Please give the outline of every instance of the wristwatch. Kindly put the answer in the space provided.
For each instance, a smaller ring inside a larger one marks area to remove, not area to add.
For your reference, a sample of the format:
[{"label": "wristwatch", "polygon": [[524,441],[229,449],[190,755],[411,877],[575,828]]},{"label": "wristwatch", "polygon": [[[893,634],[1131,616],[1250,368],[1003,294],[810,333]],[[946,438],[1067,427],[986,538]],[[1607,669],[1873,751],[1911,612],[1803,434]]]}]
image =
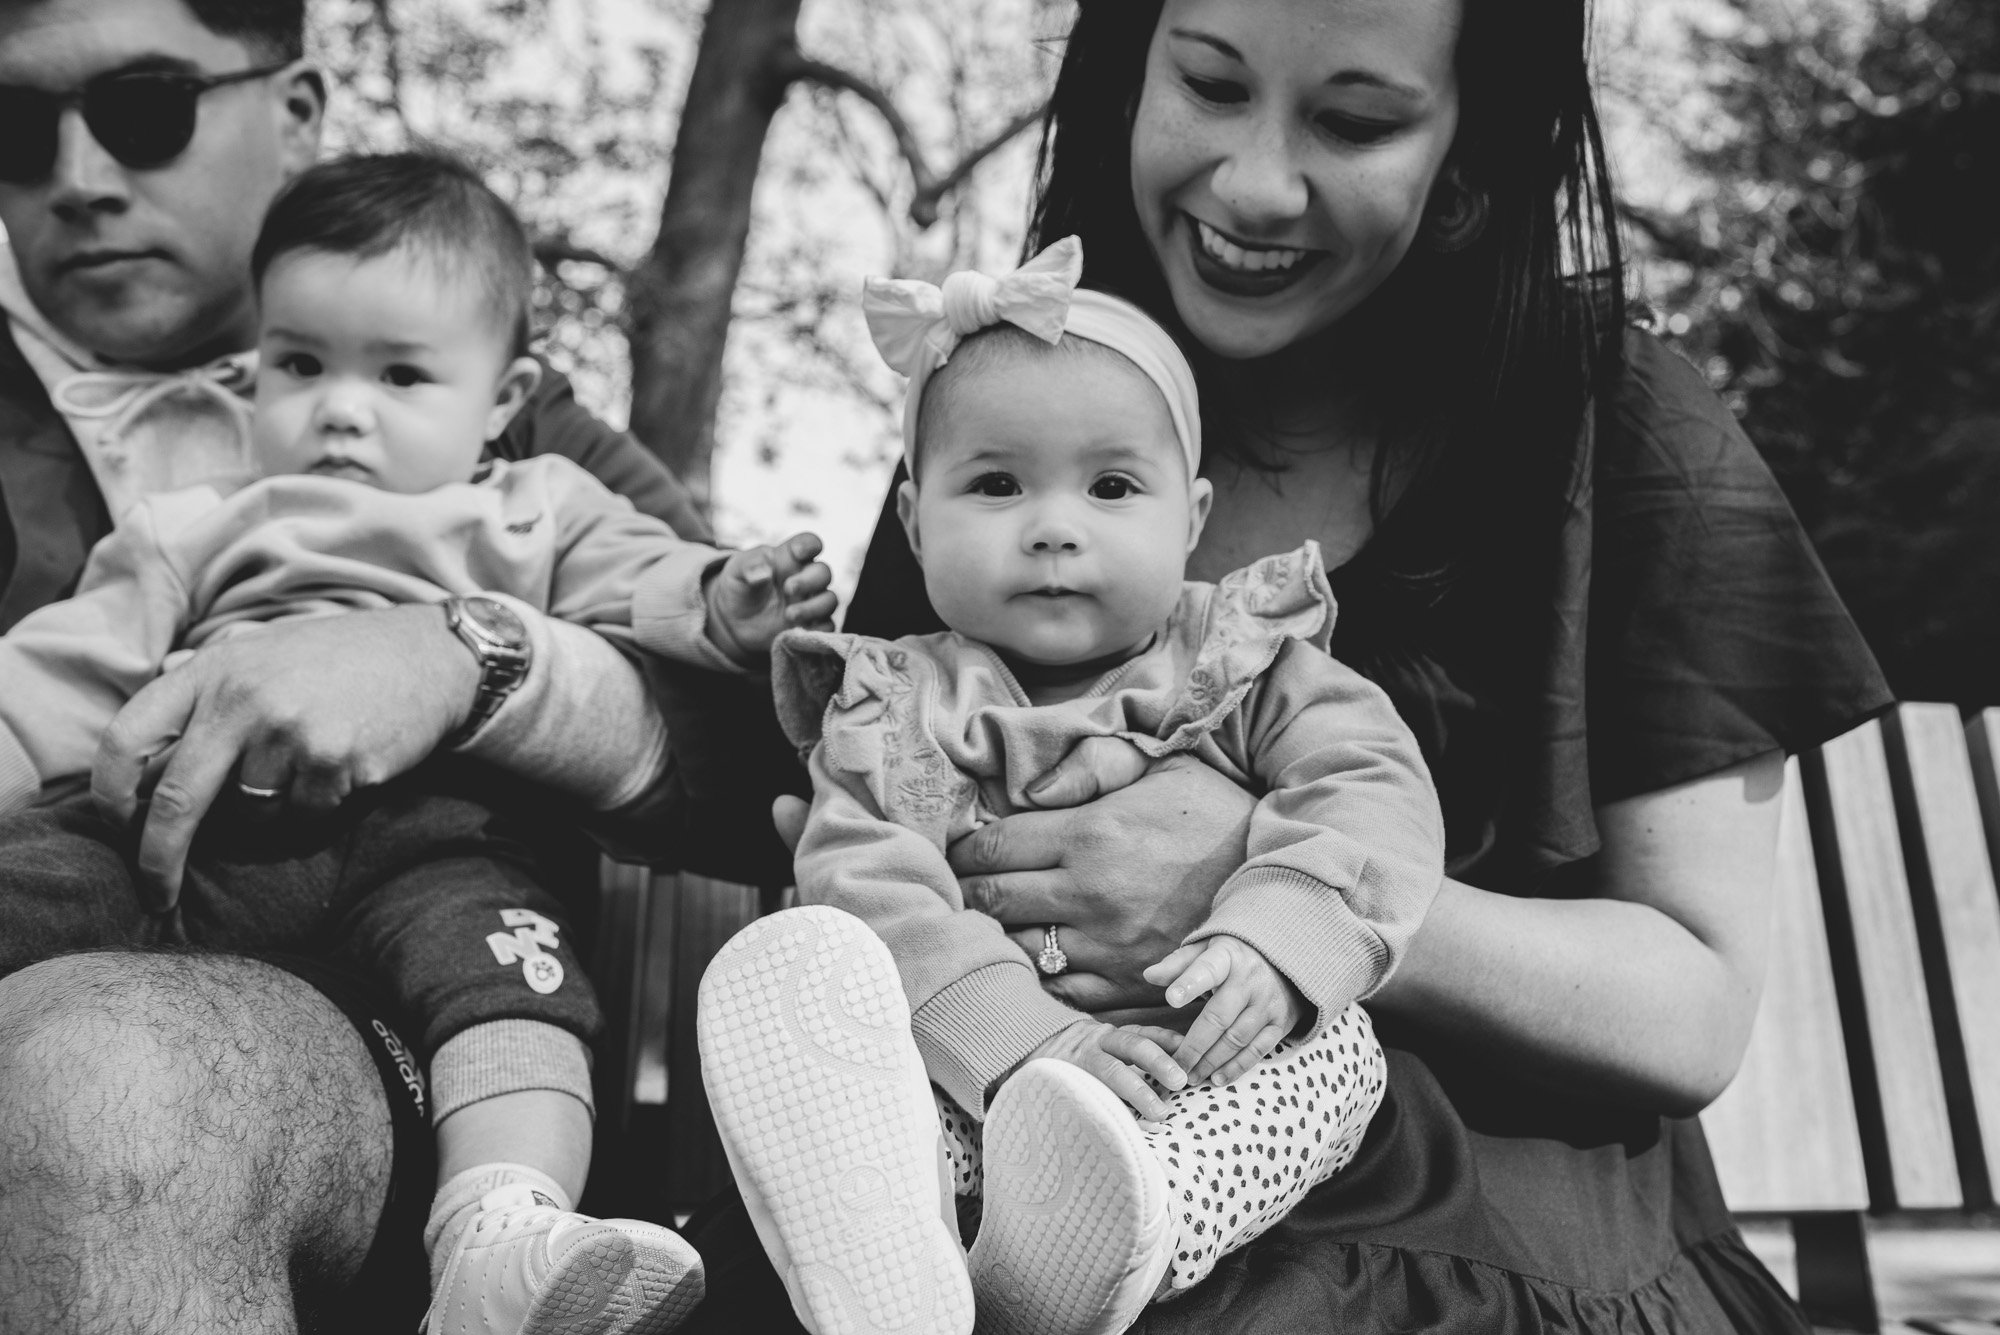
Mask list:
[{"label": "wristwatch", "polygon": [[527,677],[532,661],[531,643],[525,625],[513,610],[496,599],[476,594],[451,598],[444,603],[447,624],[480,662],[481,676],[473,703],[464,723],[444,742],[447,747],[458,747],[471,739]]}]

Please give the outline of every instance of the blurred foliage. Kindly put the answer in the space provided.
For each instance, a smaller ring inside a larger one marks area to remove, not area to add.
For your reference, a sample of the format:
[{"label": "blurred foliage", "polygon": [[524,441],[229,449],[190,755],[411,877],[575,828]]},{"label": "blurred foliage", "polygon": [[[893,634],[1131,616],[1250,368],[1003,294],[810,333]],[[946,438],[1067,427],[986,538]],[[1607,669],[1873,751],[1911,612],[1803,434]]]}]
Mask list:
[{"label": "blurred foliage", "polygon": [[1835,5],[1728,0],[1734,20],[1693,36],[1715,109],[1686,157],[1707,184],[1688,210],[1628,212],[1648,261],[1666,332],[1724,395],[1779,476],[1838,586],[1902,697],[2000,705],[2000,141],[2000,7],[1991,0],[1940,0],[1924,9],[1877,0],[1868,14]]}]

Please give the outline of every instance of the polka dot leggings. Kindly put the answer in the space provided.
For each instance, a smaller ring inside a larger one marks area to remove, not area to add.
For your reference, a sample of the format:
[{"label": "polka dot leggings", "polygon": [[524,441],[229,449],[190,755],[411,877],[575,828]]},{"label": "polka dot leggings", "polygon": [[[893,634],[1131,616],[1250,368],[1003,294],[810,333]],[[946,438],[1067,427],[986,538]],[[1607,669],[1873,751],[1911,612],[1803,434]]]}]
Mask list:
[{"label": "polka dot leggings", "polygon": [[[1270,1056],[1228,1086],[1191,1088],[1166,1095],[1170,1117],[1143,1134],[1165,1171],[1180,1220],[1175,1254],[1158,1297],[1175,1298],[1207,1277],[1220,1256],[1241,1248],[1283,1218],[1309,1191],[1351,1161],[1385,1090],[1386,1062],[1365,1011],[1352,1005],[1316,1038],[1281,1043]],[[935,1087],[944,1145],[959,1196],[980,1196],[982,1180],[978,1122]]]}]

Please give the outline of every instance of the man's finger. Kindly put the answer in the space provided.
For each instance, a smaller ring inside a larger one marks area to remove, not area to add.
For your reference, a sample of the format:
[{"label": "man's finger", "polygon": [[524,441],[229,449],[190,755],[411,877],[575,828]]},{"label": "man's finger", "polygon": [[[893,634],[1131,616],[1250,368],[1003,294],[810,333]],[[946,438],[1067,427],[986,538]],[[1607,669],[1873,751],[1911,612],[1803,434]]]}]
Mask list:
[{"label": "man's finger", "polygon": [[1088,737],[1076,744],[1064,758],[1025,789],[1026,798],[1040,808],[1057,809],[1077,806],[1130,785],[1146,773],[1151,760],[1130,743],[1115,737]]},{"label": "man's finger", "polygon": [[802,798],[792,795],[781,795],[773,800],[772,818],[777,834],[791,852],[796,853],[804,832],[810,810],[809,804]]},{"label": "man's finger", "polygon": [[345,766],[327,764],[304,767],[295,774],[290,790],[290,799],[293,804],[306,810],[331,811],[338,808],[353,789],[352,779]]},{"label": "man's finger", "polygon": [[196,715],[152,791],[136,862],[144,880],[159,888],[165,897],[155,911],[169,909],[177,900],[187,854],[200,823],[237,766],[242,750],[234,735],[223,728],[220,721]]},{"label": "man's finger", "polygon": [[1023,812],[997,820],[967,834],[948,847],[947,858],[953,871],[961,877],[1025,871],[1049,871],[1063,866],[1063,853],[1071,838],[1074,814],[1064,811]]},{"label": "man's finger", "polygon": [[197,698],[194,673],[177,669],[152,680],[131,697],[102,733],[92,771],[92,794],[99,808],[110,819],[122,825],[132,820],[155,758],[176,743],[186,729]]}]

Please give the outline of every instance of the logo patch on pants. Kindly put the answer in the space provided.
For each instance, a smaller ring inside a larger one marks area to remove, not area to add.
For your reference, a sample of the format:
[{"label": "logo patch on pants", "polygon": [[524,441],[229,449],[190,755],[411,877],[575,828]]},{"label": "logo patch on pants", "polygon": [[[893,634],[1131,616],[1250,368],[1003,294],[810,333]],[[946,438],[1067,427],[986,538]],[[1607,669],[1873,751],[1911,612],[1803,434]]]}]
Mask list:
[{"label": "logo patch on pants", "polygon": [[551,952],[558,948],[558,925],[533,911],[524,909],[500,910],[502,921],[513,931],[491,933],[485,938],[499,965],[506,966],[519,962],[527,985],[535,992],[545,995],[555,992],[564,980],[563,964]]}]

